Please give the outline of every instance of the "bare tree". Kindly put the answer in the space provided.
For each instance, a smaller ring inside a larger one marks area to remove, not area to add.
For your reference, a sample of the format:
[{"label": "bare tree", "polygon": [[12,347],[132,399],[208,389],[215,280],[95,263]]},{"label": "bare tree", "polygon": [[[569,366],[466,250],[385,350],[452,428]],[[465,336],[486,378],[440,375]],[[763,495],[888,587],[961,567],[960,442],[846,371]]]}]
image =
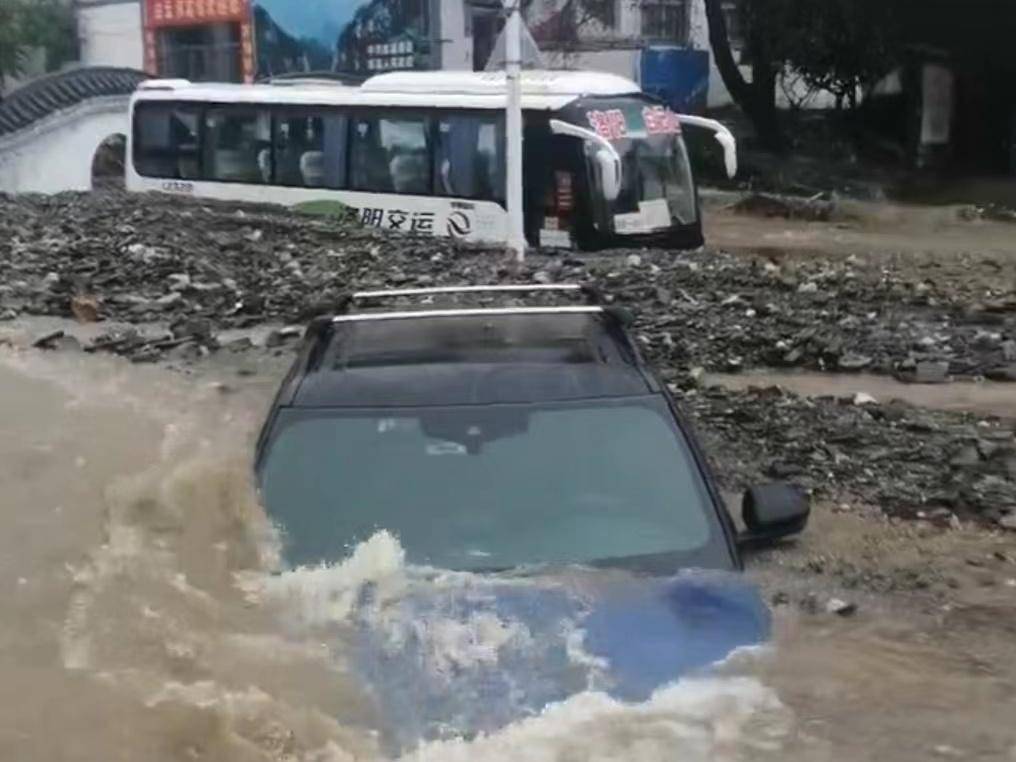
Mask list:
[{"label": "bare tree", "polygon": [[718,69],[731,96],[752,122],[760,143],[767,148],[781,152],[787,147],[776,107],[776,85],[782,62],[776,53],[782,4],[782,0],[744,0],[748,4],[739,10],[744,14],[747,32],[746,42],[752,68],[752,78],[750,82],[745,79],[733,55],[722,0],[704,0],[709,27],[710,42]]}]

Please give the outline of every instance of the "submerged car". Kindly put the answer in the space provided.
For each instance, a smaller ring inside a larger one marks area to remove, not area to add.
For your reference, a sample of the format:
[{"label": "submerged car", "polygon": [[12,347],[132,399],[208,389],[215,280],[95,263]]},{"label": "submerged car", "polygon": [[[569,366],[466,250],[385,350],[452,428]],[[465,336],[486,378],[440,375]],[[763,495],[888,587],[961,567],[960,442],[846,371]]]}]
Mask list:
[{"label": "submerged car", "polygon": [[[450,598],[446,587],[398,604],[417,622],[439,615],[469,622],[480,609],[497,621],[525,627],[530,650],[478,661],[473,690],[462,690],[470,671],[458,664],[452,677],[428,675],[422,634],[395,640],[363,626],[362,671],[388,703],[419,719],[419,739],[452,725],[460,732],[486,731],[588,687],[592,669],[601,688],[624,700],[643,700],[660,686],[724,658],[734,649],[768,639],[768,612],[754,588],[738,579],[744,548],[799,533],[810,511],[803,494],[788,485],[765,485],[748,490],[743,505],[744,532],[737,532],[705,456],[674,397],[642,358],[628,331],[626,311],[605,304],[594,289],[579,285],[525,285],[373,291],[353,295],[344,313],[314,321],[268,415],[256,449],[256,475],[266,511],[282,531],[284,559],[290,568],[336,563],[384,529],[399,540],[409,566],[466,573],[474,581]],[[583,658],[575,660],[575,641],[560,634],[578,631]],[[571,669],[585,658],[586,671]]]}]

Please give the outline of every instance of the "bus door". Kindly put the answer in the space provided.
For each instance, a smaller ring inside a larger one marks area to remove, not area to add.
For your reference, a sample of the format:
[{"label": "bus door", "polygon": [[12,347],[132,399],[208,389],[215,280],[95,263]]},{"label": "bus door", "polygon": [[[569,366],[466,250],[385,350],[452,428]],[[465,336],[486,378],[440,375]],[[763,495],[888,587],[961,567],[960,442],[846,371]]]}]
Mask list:
[{"label": "bus door", "polygon": [[585,167],[579,143],[572,138],[552,134],[546,121],[526,126],[525,134],[523,167],[526,237],[531,245],[547,248],[573,248],[587,237],[588,216],[583,212],[590,206],[585,179]]}]

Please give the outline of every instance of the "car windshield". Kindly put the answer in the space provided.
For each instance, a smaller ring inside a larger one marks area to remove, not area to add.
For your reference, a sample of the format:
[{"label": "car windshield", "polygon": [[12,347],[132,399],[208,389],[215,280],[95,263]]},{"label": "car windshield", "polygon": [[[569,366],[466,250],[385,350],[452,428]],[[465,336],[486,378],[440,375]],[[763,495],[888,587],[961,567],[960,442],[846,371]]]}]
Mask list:
[{"label": "car windshield", "polygon": [[[632,100],[603,106],[585,111],[586,124],[581,124],[609,140],[621,158],[622,172],[620,193],[612,203],[601,196],[601,206],[597,214],[599,224],[619,234],[647,233],[677,225],[693,224],[697,218],[697,207],[689,158],[676,115],[665,107]],[[595,161],[595,153],[602,149],[592,142],[586,142],[586,150],[590,174],[602,190],[602,179]]]},{"label": "car windshield", "polygon": [[282,409],[260,470],[262,494],[268,513],[283,531],[285,560],[294,566],[342,559],[355,544],[386,528],[398,537],[410,562],[460,570],[501,569],[540,564],[603,563],[670,571],[682,567],[731,568],[733,561],[701,474],[663,397],[589,403],[368,410]]}]

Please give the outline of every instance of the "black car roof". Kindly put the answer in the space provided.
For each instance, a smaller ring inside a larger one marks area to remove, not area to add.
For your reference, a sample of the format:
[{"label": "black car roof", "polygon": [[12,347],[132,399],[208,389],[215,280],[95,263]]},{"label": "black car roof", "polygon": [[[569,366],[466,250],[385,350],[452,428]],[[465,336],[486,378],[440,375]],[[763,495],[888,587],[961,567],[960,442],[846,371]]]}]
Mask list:
[{"label": "black car roof", "polygon": [[545,308],[434,310],[429,306],[418,312],[368,313],[317,321],[308,331],[305,347],[280,403],[300,407],[378,407],[545,402],[643,395],[657,390],[656,383],[645,368],[617,313],[607,308]]}]

